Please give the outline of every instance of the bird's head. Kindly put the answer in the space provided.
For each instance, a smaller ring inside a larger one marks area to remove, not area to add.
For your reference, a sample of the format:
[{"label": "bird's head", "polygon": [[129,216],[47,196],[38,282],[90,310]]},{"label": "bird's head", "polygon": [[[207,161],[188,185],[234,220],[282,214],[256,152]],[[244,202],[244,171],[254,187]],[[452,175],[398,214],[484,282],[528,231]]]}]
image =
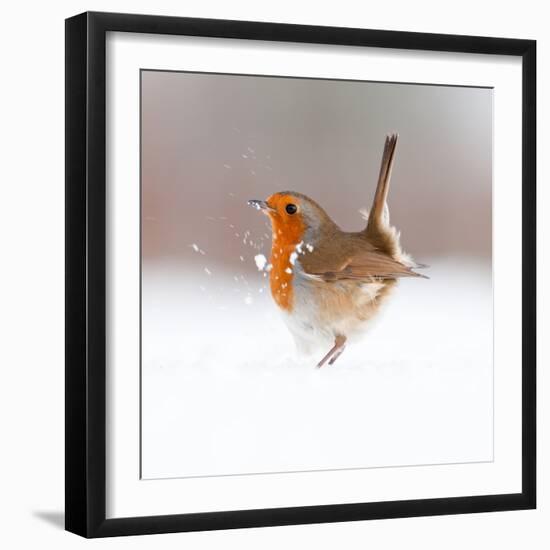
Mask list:
[{"label": "bird's head", "polygon": [[273,194],[266,200],[249,200],[248,204],[270,217],[274,239],[282,241],[282,243],[295,245],[302,241],[315,241],[318,235],[328,229],[336,227],[334,223],[327,214],[315,201],[303,194],[291,191],[284,191]]}]

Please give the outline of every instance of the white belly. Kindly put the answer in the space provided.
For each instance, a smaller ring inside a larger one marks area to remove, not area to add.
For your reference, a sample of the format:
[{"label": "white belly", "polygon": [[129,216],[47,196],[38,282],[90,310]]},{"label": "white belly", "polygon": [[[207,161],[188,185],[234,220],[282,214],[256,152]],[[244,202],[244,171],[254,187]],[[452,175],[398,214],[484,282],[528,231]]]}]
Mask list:
[{"label": "white belly", "polygon": [[299,352],[308,354],[329,348],[333,345],[336,335],[344,335],[349,341],[364,334],[372,317],[379,308],[378,295],[384,284],[380,282],[362,283],[346,281],[342,282],[322,282],[313,280],[296,269],[293,281],[294,295],[292,311],[283,313],[283,318],[295,340]]}]

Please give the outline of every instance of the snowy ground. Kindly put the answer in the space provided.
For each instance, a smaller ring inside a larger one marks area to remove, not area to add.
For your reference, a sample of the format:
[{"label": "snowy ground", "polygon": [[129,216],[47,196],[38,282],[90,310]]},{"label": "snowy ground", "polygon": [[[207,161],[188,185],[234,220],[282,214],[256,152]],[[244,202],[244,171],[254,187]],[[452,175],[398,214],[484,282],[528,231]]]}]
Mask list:
[{"label": "snowy ground", "polygon": [[261,272],[241,277],[212,268],[209,276],[200,268],[185,269],[166,265],[146,268],[143,275],[142,464],[144,478],[155,478],[484,461],[492,460],[493,447],[491,273],[486,265],[438,260],[427,273],[431,280],[403,280],[375,325],[362,341],[348,348],[335,365],[319,369],[313,368],[318,357],[305,359],[296,357],[293,342],[268,295]]}]

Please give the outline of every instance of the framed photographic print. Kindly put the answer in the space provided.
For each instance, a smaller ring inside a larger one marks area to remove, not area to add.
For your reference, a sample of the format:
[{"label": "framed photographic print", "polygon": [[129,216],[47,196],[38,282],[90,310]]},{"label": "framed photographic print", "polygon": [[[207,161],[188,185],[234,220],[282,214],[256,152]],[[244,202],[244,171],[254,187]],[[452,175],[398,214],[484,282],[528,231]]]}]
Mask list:
[{"label": "framed photographic print", "polygon": [[87,12],[66,20],[66,529],[90,537],[527,509],[535,507],[535,134],[535,41],[525,40]]}]

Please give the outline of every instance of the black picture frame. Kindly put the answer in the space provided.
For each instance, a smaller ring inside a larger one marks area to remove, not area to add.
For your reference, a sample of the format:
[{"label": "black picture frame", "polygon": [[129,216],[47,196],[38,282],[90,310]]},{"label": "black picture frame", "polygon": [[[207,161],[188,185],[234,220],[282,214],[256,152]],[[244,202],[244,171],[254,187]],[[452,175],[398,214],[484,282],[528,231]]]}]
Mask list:
[{"label": "black picture frame", "polygon": [[[204,19],[89,12],[66,19],[66,530],[85,537],[98,537],[313,523],[529,509],[536,505],[536,41],[530,40],[433,34]],[[105,43],[107,31],[280,41],[288,42],[362,46],[517,56],[522,60],[523,119],[522,124],[522,278],[522,489],[521,493],[354,504],[330,504],[316,506],[106,519],[106,215],[106,127],[105,94],[106,84]]]}]

